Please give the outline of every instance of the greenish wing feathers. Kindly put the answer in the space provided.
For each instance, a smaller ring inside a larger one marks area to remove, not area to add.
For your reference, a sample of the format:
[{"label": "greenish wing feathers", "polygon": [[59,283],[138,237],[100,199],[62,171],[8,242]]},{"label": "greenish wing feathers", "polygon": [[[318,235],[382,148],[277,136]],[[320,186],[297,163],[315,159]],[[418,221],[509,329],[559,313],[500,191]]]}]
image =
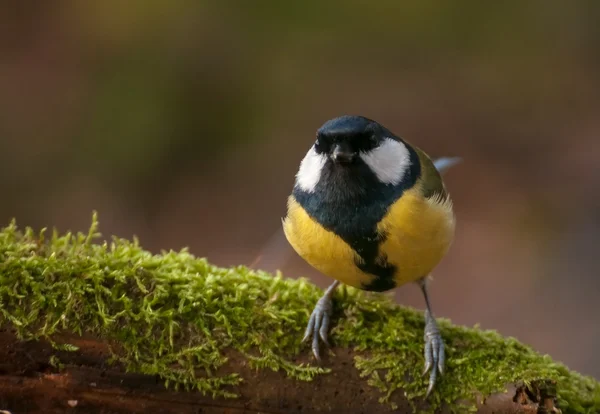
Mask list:
[{"label": "greenish wing feathers", "polygon": [[429,198],[438,198],[444,201],[447,197],[447,192],[440,173],[435,167],[432,161],[422,150],[415,148],[421,163],[421,176],[419,180],[424,197]]}]

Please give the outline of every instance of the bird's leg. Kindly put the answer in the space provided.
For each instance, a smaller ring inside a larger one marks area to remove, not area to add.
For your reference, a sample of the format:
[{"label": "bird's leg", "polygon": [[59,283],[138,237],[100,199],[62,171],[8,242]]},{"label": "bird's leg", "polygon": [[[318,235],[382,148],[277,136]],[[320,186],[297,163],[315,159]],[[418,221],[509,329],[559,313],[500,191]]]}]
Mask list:
[{"label": "bird's leg", "polygon": [[312,336],[312,350],[317,361],[320,361],[319,346],[318,337],[329,347],[329,343],[327,337],[333,305],[332,302],[332,296],[335,289],[339,284],[339,281],[334,281],[327,289],[324,294],[317,303],[310,317],[302,342],[304,342]]},{"label": "bird's leg", "polygon": [[445,359],[445,350],[443,341],[437,324],[433,316],[427,290],[426,280],[422,279],[420,285],[426,302],[425,319],[426,323],[424,333],[425,349],[424,353],[425,361],[424,375],[431,369],[429,384],[426,395],[427,398],[435,386],[438,370],[440,375],[443,374]]}]

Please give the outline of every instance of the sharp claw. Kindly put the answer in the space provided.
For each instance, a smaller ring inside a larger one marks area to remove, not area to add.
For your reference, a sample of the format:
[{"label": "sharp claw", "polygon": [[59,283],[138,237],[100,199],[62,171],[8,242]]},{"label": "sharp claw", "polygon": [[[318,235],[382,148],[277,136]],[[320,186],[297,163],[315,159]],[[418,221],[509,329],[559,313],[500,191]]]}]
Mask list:
[{"label": "sharp claw", "polygon": [[312,346],[313,353],[318,362],[319,361],[320,361],[319,349],[319,345],[318,341],[319,337],[319,328],[321,324],[323,315],[319,312],[316,316],[312,335],[313,339]]},{"label": "sharp claw", "polygon": [[431,367],[431,363],[427,362],[426,363],[424,369],[422,373],[422,376],[426,375],[428,371],[429,371]]},{"label": "sharp claw", "polygon": [[320,362],[321,360],[319,353],[318,335],[314,335],[313,337],[312,348],[313,353],[317,361]]},{"label": "sharp claw", "polygon": [[319,338],[324,342],[326,346],[330,346],[327,336],[330,323],[331,305],[331,298],[328,296],[323,296],[317,303],[310,317],[302,342],[303,342],[312,337],[312,341],[311,346],[313,354],[318,362],[321,362],[319,346]]},{"label": "sharp claw", "polygon": [[432,365],[432,358],[431,349],[432,345],[430,341],[426,339],[425,348],[425,367],[423,372],[422,375],[424,375],[428,372]]},{"label": "sharp claw", "polygon": [[442,343],[440,348],[439,350],[439,354],[438,369],[441,376],[444,372],[445,364],[445,349],[443,343]]},{"label": "sharp claw", "polygon": [[314,312],[313,312],[310,317],[309,320],[304,336],[301,342],[305,342],[306,340],[310,338],[313,328],[315,321],[316,316]]},{"label": "sharp claw", "polygon": [[[433,390],[436,383],[437,375],[436,362],[434,356],[434,367],[431,371],[430,375],[428,388],[425,397],[427,399]],[[433,348],[435,351],[435,346]]]},{"label": "sharp claw", "polygon": [[328,315],[324,314],[322,318],[321,326],[319,332],[321,339],[325,344],[326,346],[330,347],[330,345],[328,341],[327,333],[329,328],[329,323],[330,319]]},{"label": "sharp claw", "polygon": [[443,340],[439,332],[439,330],[433,318],[428,318],[424,334],[425,344],[424,356],[425,358],[425,367],[423,373],[424,376],[431,368],[429,383],[425,397],[427,399],[435,387],[438,374],[442,375],[444,371],[445,355],[445,349]]},{"label": "sharp claw", "polygon": [[320,333],[320,337],[323,342],[327,347],[331,347],[331,345],[330,345],[326,334],[323,334],[321,331]]},{"label": "sharp claw", "polygon": [[427,399],[430,395],[433,389],[433,385],[430,383],[427,390],[425,395],[425,399]]}]

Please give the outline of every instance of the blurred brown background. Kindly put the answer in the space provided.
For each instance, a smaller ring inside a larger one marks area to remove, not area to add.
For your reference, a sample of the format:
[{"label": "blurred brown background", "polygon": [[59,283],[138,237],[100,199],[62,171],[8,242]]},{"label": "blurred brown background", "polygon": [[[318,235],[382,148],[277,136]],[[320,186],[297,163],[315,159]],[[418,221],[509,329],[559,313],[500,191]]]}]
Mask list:
[{"label": "blurred brown background", "polygon": [[[330,282],[303,263],[291,250],[279,230],[296,169],[323,121],[342,114],[359,114],[374,118],[434,156],[459,154],[465,161],[447,174],[447,184],[455,201],[458,223],[456,242],[436,272],[432,292],[435,313],[461,324],[480,326],[512,335],[584,373],[600,377],[599,271],[600,215],[600,176],[596,166],[600,151],[600,2],[518,2],[404,3],[381,1],[374,7],[360,1],[332,2],[207,2],[107,1],[101,2],[12,0],[0,3],[0,221],[6,225],[13,216],[22,225],[86,231],[94,208],[99,213],[103,235],[137,236],[151,252],[185,247],[219,265],[250,264],[270,271],[280,268],[288,277],[307,276],[323,287]],[[423,309],[423,300],[416,286],[406,286],[394,292],[399,302]]]}]

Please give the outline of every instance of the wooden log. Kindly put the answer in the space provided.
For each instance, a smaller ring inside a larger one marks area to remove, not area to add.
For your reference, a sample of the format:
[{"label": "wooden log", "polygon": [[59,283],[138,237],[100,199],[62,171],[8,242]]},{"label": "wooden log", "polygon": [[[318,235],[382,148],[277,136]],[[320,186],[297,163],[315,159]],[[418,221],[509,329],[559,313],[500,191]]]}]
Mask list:
[{"label": "wooden log", "polygon": [[[334,348],[335,358],[325,358],[332,370],[331,374],[321,375],[310,382],[291,380],[280,372],[251,370],[242,358],[231,352],[229,368],[241,373],[247,380],[235,389],[241,396],[236,399],[214,398],[196,391],[177,391],[166,389],[162,380],[154,376],[126,372],[121,366],[108,364],[109,353],[108,342],[90,335],[78,336],[63,336],[63,340],[80,347],[76,352],[56,351],[46,341],[20,341],[12,331],[4,330],[0,332],[0,410],[13,414],[29,413],[34,414],[74,413],[103,414],[171,413],[175,414],[310,413],[407,413],[413,410],[401,392],[395,392],[392,399],[398,406],[396,411],[378,401],[380,394],[376,388],[367,386],[353,365],[353,352],[347,349]],[[511,383],[506,393],[495,394],[479,402],[479,413],[531,413],[554,412],[554,395],[536,395]],[[57,368],[50,363],[52,355],[57,355],[63,366]],[[419,402],[418,408],[426,408],[426,402]],[[450,412],[447,406],[438,412]]]}]

